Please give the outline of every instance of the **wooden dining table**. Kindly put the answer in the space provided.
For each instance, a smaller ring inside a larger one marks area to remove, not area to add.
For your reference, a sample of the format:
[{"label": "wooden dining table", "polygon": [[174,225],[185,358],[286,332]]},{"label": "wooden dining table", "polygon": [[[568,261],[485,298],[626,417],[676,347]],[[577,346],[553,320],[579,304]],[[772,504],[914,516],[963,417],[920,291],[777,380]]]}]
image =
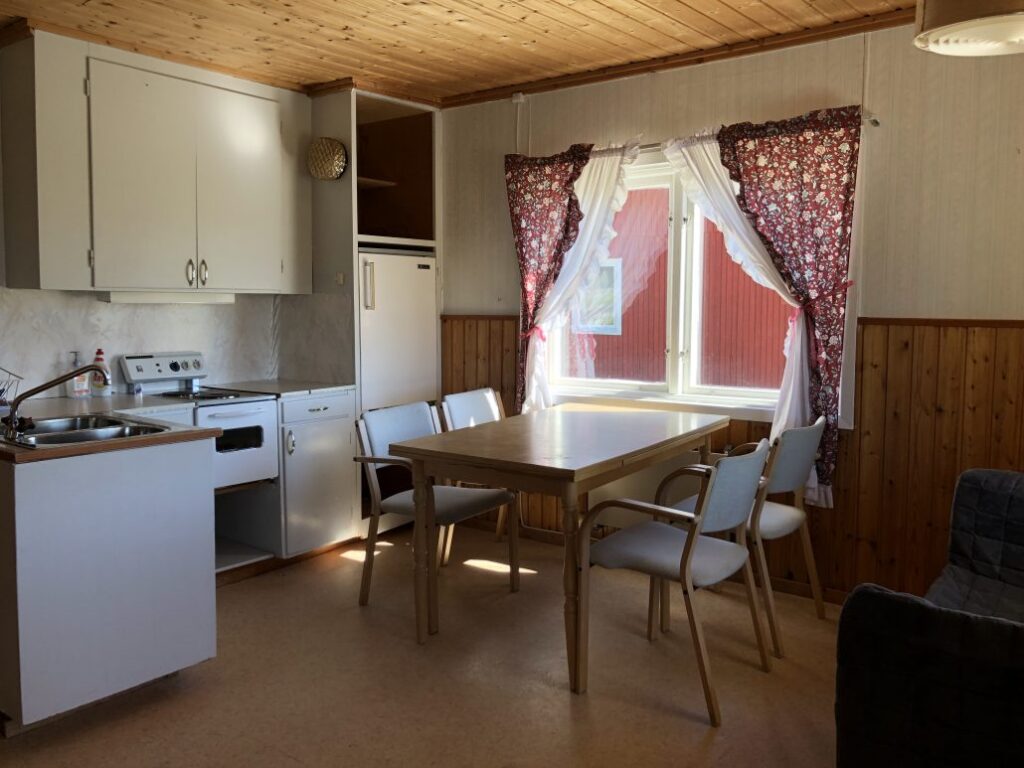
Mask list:
[{"label": "wooden dining table", "polygon": [[703,461],[707,462],[712,434],[729,426],[729,416],[615,406],[568,403],[472,427],[391,444],[389,454],[412,461],[415,506],[414,555],[417,642],[422,643],[440,628],[437,589],[437,557],[428,557],[428,543],[436,540],[433,493],[433,481],[463,481],[524,492],[550,495],[561,499],[563,513],[564,553],[565,633],[571,691],[583,693],[587,685],[587,569],[581,568],[578,553],[579,522],[585,511],[584,494],[625,476],[698,447]]}]

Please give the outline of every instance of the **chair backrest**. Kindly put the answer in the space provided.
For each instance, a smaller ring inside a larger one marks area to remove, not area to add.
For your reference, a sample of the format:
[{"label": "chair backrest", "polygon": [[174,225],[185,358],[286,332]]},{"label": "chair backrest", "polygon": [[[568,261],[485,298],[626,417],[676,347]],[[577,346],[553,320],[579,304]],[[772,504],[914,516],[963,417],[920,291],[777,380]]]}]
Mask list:
[{"label": "chair backrest", "polygon": [[956,485],[950,533],[949,562],[983,576],[1020,588],[1024,585],[1024,474],[1005,470],[983,469],[970,469],[961,474]]},{"label": "chair backrest", "polygon": [[442,409],[446,428],[450,430],[466,428],[485,423],[501,420],[503,416],[502,408],[499,398],[492,388],[482,388],[474,390],[445,396],[442,402]]},{"label": "chair backrest", "polygon": [[822,415],[810,426],[785,430],[776,441],[768,479],[766,493],[789,493],[804,487],[818,454],[819,447],[826,423]]},{"label": "chair backrest", "polygon": [[361,421],[365,428],[365,435],[367,443],[364,447],[368,450],[370,455],[384,457],[389,455],[390,444],[431,435],[441,432],[436,410],[424,401],[404,405],[387,407],[364,412]]},{"label": "chair backrest", "polygon": [[722,458],[717,465],[706,492],[700,515],[700,533],[712,533],[733,530],[748,521],[756,499],[762,474],[769,450],[769,442],[762,439],[755,450],[745,454]]}]

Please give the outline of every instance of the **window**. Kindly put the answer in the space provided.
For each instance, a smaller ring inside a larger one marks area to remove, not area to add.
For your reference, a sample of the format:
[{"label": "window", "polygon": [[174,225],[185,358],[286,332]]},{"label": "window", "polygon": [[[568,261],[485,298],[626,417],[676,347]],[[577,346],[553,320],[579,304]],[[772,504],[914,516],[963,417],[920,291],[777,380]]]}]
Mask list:
[{"label": "window", "polygon": [[590,284],[578,293],[570,319],[552,337],[549,362],[553,383],[574,386],[662,391],[674,394],[696,394],[769,400],[776,397],[784,366],[783,346],[791,308],[773,291],[756,284],[728,255],[722,233],[683,195],[681,180],[668,166],[650,164],[628,169],[629,196],[612,224],[617,234]]}]

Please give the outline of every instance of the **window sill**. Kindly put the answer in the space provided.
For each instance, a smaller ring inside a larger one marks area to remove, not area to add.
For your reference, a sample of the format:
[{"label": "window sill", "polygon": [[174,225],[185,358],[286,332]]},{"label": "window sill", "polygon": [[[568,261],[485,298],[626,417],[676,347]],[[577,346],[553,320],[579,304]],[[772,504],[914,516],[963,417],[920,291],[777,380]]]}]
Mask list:
[{"label": "window sill", "polygon": [[696,395],[673,395],[661,392],[573,387],[562,386],[553,389],[554,402],[582,402],[615,405],[627,405],[631,407],[728,415],[732,418],[750,421],[772,423],[776,404],[774,400],[755,400]]}]

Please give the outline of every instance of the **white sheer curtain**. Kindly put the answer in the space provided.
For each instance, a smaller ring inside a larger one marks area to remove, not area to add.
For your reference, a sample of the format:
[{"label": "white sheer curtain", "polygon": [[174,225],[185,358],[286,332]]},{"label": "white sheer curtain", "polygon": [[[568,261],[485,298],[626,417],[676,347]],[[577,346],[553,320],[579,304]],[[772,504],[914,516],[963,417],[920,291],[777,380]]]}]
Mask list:
[{"label": "white sheer curtain", "polygon": [[625,167],[634,161],[638,153],[639,141],[634,140],[622,146],[593,151],[590,160],[574,186],[583,215],[577,239],[566,255],[560,273],[537,315],[535,325],[541,331],[532,335],[527,353],[526,386],[523,412],[550,407],[552,402],[547,369],[547,336],[565,322],[570,312],[574,298],[595,274],[602,259],[607,257],[609,244],[616,235],[612,225],[616,213],[622,208],[628,195],[625,183]]},{"label": "white sheer curtain", "polygon": [[[718,141],[711,132],[688,139],[668,141],[662,148],[670,164],[678,170],[687,170],[681,176],[688,197],[696,202],[706,217],[712,220],[724,235],[727,251],[735,262],[757,283],[776,292],[794,311],[785,342],[786,361],[771,431],[772,440],[787,428],[807,426],[812,422],[809,393],[809,348],[806,320],[799,303],[792,295],[772,261],[760,237],[739,205],[733,183],[721,161]],[[816,472],[813,468],[806,490],[807,502],[831,507],[831,499],[821,498],[820,493],[830,490],[818,486]]]}]

